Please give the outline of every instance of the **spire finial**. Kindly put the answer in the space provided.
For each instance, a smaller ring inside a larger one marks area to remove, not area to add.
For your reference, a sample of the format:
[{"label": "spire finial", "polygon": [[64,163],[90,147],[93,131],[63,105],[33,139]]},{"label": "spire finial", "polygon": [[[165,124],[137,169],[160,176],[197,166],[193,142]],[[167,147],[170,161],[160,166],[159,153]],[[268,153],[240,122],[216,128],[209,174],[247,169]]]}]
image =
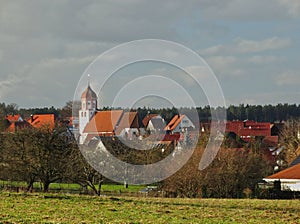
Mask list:
[{"label": "spire finial", "polygon": [[88,76],[88,86],[90,86],[90,74],[86,75]]}]

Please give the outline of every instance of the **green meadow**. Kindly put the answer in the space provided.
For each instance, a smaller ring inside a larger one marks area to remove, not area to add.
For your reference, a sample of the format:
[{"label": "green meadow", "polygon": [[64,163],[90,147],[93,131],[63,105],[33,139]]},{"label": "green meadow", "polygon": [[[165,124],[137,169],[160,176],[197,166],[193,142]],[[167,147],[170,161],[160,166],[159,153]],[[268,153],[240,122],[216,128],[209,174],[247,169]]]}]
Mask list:
[{"label": "green meadow", "polygon": [[100,197],[69,194],[15,193],[2,192],[0,195],[0,223],[157,223],[258,223],[300,223],[300,200],[269,200],[247,199],[201,199],[161,198],[139,197],[116,197],[102,196]]}]

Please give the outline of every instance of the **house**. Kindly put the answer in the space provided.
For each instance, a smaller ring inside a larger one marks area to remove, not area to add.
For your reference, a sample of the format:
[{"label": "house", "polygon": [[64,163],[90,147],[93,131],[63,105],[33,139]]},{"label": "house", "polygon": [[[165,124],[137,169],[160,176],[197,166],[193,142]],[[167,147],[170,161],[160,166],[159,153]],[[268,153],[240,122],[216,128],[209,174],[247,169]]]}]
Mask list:
[{"label": "house", "polygon": [[29,119],[24,119],[19,115],[10,115],[6,116],[6,120],[8,121],[9,125],[7,129],[6,128],[6,132],[14,132],[19,129],[32,127],[37,128],[47,127],[54,128],[55,123],[55,119],[54,114],[34,114],[36,115],[31,115]]},{"label": "house", "polygon": [[177,133],[186,132],[186,131],[195,129],[195,126],[189,118],[185,115],[175,115],[164,129],[166,132],[171,133]]},{"label": "house", "polygon": [[29,119],[27,119],[27,123],[31,125],[32,127],[36,128],[40,128],[45,127],[54,128],[55,124],[55,118],[54,114],[34,114],[36,115],[31,115]]},{"label": "house", "polygon": [[123,112],[122,116],[120,120],[115,128],[115,134],[118,136],[125,137],[129,139],[132,139],[133,136],[137,137],[139,134],[139,124],[138,113],[129,111],[130,112]]},{"label": "house", "polygon": [[258,122],[247,120],[243,121],[228,121],[226,124],[226,132],[240,137],[242,139],[247,142],[254,138],[259,137],[263,138],[264,143],[265,143],[270,146],[274,146],[277,145],[278,141],[278,136],[272,135],[271,130],[272,126],[271,123],[267,122]]},{"label": "house", "polygon": [[280,181],[281,185],[281,190],[284,191],[300,191],[300,163],[297,164],[292,166],[286,169],[267,177],[263,179],[265,181],[269,183],[273,183],[276,181]]},{"label": "house", "polygon": [[4,118],[7,120],[11,123],[16,122],[22,122],[23,120],[21,116],[22,115],[16,114],[18,115],[8,115]]},{"label": "house", "polygon": [[157,114],[148,114],[143,118],[142,123],[145,128],[147,127],[149,122],[151,119],[156,117],[160,115]]},{"label": "house", "polygon": [[155,134],[163,133],[164,131],[165,126],[166,128],[166,123],[164,119],[165,118],[163,118],[159,115],[152,117],[149,121],[146,127],[146,130],[152,134],[157,133]]},{"label": "house", "polygon": [[8,115],[5,117],[6,125],[6,130],[4,131],[9,132],[15,132],[17,129],[29,126],[26,121],[23,120],[21,116],[22,115]]}]

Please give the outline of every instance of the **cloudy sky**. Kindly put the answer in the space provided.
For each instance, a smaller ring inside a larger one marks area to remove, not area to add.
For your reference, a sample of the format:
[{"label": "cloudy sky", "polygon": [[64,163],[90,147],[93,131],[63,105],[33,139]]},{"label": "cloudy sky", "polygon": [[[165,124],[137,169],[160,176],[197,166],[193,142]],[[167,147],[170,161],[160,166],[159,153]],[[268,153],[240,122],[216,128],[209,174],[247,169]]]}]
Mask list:
[{"label": "cloudy sky", "polygon": [[[238,104],[242,103],[257,104],[300,103],[300,0],[223,0],[160,1],[126,0],[108,1],[86,0],[57,0],[51,1],[29,0],[0,0],[0,102],[15,103],[22,107],[63,106],[66,101],[72,100],[77,84],[85,69],[97,56],[105,51],[122,43],[138,39],[151,38],[168,40],[180,43],[200,54],[207,62],[217,77],[224,92],[226,104]],[[156,66],[148,66],[146,70],[151,74],[160,69]],[[168,66],[164,66],[163,70],[168,70]],[[151,73],[150,68],[154,69]]]}]

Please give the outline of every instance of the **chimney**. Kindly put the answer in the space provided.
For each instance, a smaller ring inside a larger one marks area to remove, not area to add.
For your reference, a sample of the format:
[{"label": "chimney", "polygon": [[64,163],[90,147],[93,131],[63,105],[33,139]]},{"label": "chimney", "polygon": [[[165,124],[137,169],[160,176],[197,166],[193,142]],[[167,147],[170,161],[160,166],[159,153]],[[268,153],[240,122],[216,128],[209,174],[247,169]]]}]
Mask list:
[{"label": "chimney", "polygon": [[32,114],[30,115],[31,119],[31,124],[34,120],[34,118]]}]

